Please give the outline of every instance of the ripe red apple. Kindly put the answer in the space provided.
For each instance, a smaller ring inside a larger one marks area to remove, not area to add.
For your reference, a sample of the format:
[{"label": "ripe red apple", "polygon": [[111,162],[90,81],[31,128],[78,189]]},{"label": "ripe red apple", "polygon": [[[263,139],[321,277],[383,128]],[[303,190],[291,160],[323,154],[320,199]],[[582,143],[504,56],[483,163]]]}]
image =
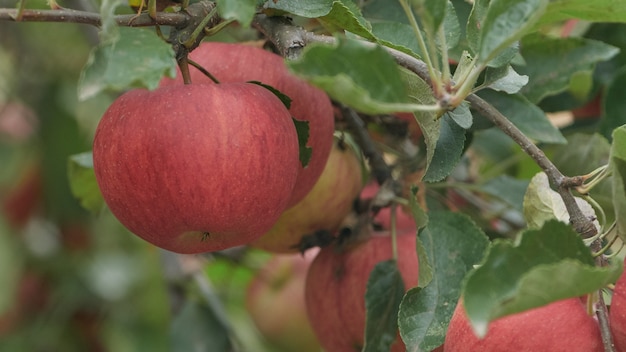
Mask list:
[{"label": "ripe red apple", "polygon": [[468,322],[462,303],[458,304],[451,319],[444,344],[444,351],[451,352],[499,352],[504,351],[527,352],[545,351],[556,352],[599,352],[604,351],[598,323],[594,318],[588,314],[584,303],[578,297],[555,302],[548,305],[498,319],[491,323],[486,336],[482,340],[475,336]]},{"label": "ripe red apple", "polygon": [[626,275],[622,275],[616,282],[611,301],[609,318],[611,331],[615,346],[618,352],[626,351]]},{"label": "ripe red apple", "polygon": [[[333,352],[347,352],[360,351],[364,343],[365,315],[365,292],[370,273],[377,263],[392,258],[391,237],[386,233],[377,233],[367,240],[345,251],[339,251],[336,247],[330,246],[322,249],[309,268],[306,285],[306,296],[307,309],[312,326],[324,349]],[[406,232],[397,236],[398,266],[407,290],[417,285],[418,279],[418,260],[416,252],[416,236],[414,232]],[[405,347],[399,336],[392,346],[392,352],[405,351]]]},{"label": "ripe red apple", "polygon": [[257,273],[247,289],[246,302],[246,307],[259,331],[272,346],[283,352],[319,352],[321,348],[308,320],[304,297],[305,280],[308,269],[319,249],[311,249],[303,255],[297,254],[281,254],[273,256]]},{"label": "ripe red apple", "polygon": [[[290,73],[282,57],[260,48],[248,45],[216,42],[204,42],[188,56],[207,70],[221,82],[235,82],[258,81],[272,86],[288,96],[292,99],[290,110],[292,116],[299,120],[308,121],[310,133],[307,145],[312,148],[312,155],[307,167],[301,169],[288,206],[292,206],[299,202],[312,188],[324,168],[333,142],[334,122],[334,115],[330,100],[324,92]],[[208,77],[198,70],[190,68],[192,83],[214,83]],[[163,80],[162,85],[182,84],[182,78],[179,71],[176,80],[168,79]]]},{"label": "ripe red apple", "polygon": [[151,92],[146,90],[133,90],[116,99],[103,116],[96,130],[93,153],[95,175],[104,198],[112,213],[132,232],[155,245],[178,253],[195,253],[219,250],[250,242],[268,231],[286,207],[300,167],[297,137],[293,122],[287,110],[277,97],[265,88],[249,83],[227,83],[216,85],[190,85],[163,87]]},{"label": "ripe red apple", "polygon": [[[396,228],[398,232],[411,231],[416,231],[417,229],[413,216],[402,207],[396,207]],[[379,210],[379,212],[375,215],[373,220],[376,225],[380,226],[382,230],[391,230],[391,211],[390,207],[386,207]],[[373,198],[380,188],[378,184],[374,182],[367,184],[362,191],[360,196],[363,199]]]},{"label": "ripe red apple", "polygon": [[345,143],[337,142],[331,151],[324,170],[311,191],[298,203],[284,212],[271,230],[260,238],[251,243],[251,245],[265,250],[280,253],[297,252],[299,243],[304,235],[309,235],[319,230],[327,230],[333,234],[353,208],[354,201],[362,187],[362,180],[361,165],[359,159],[353,150]]}]

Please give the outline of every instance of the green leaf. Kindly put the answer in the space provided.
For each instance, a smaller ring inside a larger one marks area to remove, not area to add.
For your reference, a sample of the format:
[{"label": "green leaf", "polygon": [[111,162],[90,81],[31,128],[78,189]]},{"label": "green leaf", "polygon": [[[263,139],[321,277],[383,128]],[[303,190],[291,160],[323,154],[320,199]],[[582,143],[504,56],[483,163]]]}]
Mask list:
[{"label": "green leaf", "polygon": [[426,182],[437,182],[448,176],[460,160],[465,144],[465,134],[466,130],[461,127],[450,117],[446,113],[438,120],[440,124],[439,135],[432,159],[422,179]]},{"label": "green leaf", "polygon": [[[541,172],[534,176],[531,180],[523,199],[523,210],[524,216],[529,228],[540,228],[547,222],[554,219],[558,220],[564,223],[569,223],[570,216],[560,195],[550,187],[549,181],[545,173]],[[576,202],[584,215],[590,218],[596,218],[595,211],[591,205],[582,198],[575,197]],[[599,228],[597,221],[593,223]]]},{"label": "green leaf", "polygon": [[333,5],[333,0],[272,0],[265,2],[264,7],[272,13],[277,11],[282,12],[286,12],[295,15],[307,18],[318,18],[326,15],[330,12]]},{"label": "green leaf", "polygon": [[79,201],[83,207],[93,213],[98,213],[104,205],[104,201],[97,183],[93,167],[92,152],[86,152],[79,154],[73,155],[68,158],[68,175],[71,192]]},{"label": "green leaf", "polygon": [[570,81],[574,73],[582,71],[591,71],[597,62],[607,60],[616,55],[620,49],[596,40],[581,38],[551,38],[537,34],[528,36],[522,40],[522,54],[527,64],[516,67],[519,72],[529,77],[529,83],[520,91],[532,102],[537,103],[543,98],[566,90],[570,85]]},{"label": "green leaf", "polygon": [[485,80],[481,86],[487,88],[497,91],[502,91],[509,94],[514,94],[518,92],[527,84],[529,80],[528,76],[518,74],[510,65],[507,65],[495,68],[489,67],[485,70]]},{"label": "green leaf", "polygon": [[332,8],[329,14],[318,18],[321,23],[332,31],[337,30],[344,30],[370,40],[375,39],[371,32],[371,25],[363,16],[360,10],[355,3],[349,0],[334,0],[332,6]]},{"label": "green leaf", "polygon": [[622,240],[626,241],[626,126],[622,126],[613,132],[613,141],[611,148],[610,166],[613,173],[612,188],[613,186],[613,202],[615,213],[618,234]]},{"label": "green leaf", "polygon": [[626,67],[624,67],[617,72],[606,90],[603,97],[603,117],[600,122],[599,132],[607,138],[610,138],[614,130],[622,125],[626,124],[626,101],[624,98],[624,86],[626,83]]},{"label": "green leaf", "polygon": [[543,111],[538,107],[519,94],[511,95],[491,90],[483,90],[477,93],[477,94],[490,103],[497,109],[530,138],[539,142],[550,143],[565,143],[566,140],[558,129],[552,125]]},{"label": "green leaf", "polygon": [[387,260],[377,264],[370,274],[365,295],[366,315],[365,341],[362,351],[367,352],[379,351],[380,352],[388,352],[392,343],[396,340],[398,325],[398,311],[400,303],[405,292],[404,282],[397,266],[396,260]]},{"label": "green leaf", "polygon": [[619,0],[596,0],[592,1],[584,0],[552,0],[548,6],[545,12],[536,25],[537,28],[551,23],[561,22],[566,20],[575,18],[587,21],[596,22],[626,22],[626,3]]},{"label": "green leaf", "polygon": [[500,53],[512,45],[522,37],[542,15],[549,1],[547,0],[491,0],[485,14],[484,20],[480,25],[480,34],[477,55],[478,64],[487,64]]},{"label": "green leaf", "polygon": [[265,84],[259,81],[248,81],[247,83],[255,84],[267,89],[275,95],[283,104],[287,109],[291,108],[292,99],[290,97],[274,87],[270,85]]},{"label": "green leaf", "polygon": [[417,200],[416,195],[418,191],[417,186],[413,185],[411,188],[411,192],[409,200],[409,204],[411,211],[411,213],[415,221],[416,226],[418,229],[423,227],[427,225],[428,221],[428,216],[424,209],[421,208]]},{"label": "green leaf", "polygon": [[457,107],[451,111],[446,112],[445,115],[449,116],[458,126],[464,129],[468,129],[472,127],[473,119],[471,112],[467,103],[463,102]]},{"label": "green leaf", "polygon": [[[553,162],[563,174],[573,176],[586,174],[601,166],[606,165],[609,161],[610,150],[611,146],[606,138],[599,134],[575,133],[567,136],[567,144],[557,146],[554,150],[551,158]],[[581,160],[586,161],[581,164]],[[594,196],[596,189],[594,187]]]},{"label": "green leaf", "polygon": [[[470,218],[462,214],[450,212],[432,212],[427,226],[419,232],[418,242],[422,242],[426,252],[419,255],[420,265],[420,287],[409,290],[402,301],[398,318],[400,333],[408,351],[430,351],[443,343],[448,324],[460,295],[462,282],[465,276],[482,258],[489,244],[489,240]],[[433,267],[434,277],[428,285],[422,286],[421,267],[426,261]]]},{"label": "green leaf", "polygon": [[256,12],[257,0],[216,0],[218,13],[223,20],[235,20],[241,24],[245,28],[249,27]]},{"label": "green leaf", "polygon": [[480,337],[486,334],[489,322],[503,316],[542,306],[555,301],[584,295],[598,290],[613,282],[621,275],[623,264],[619,261],[614,261],[609,267],[596,267],[592,255],[578,234],[568,225],[553,220],[545,223],[541,229],[524,231],[518,246],[509,240],[498,240],[494,241],[482,265],[470,273],[464,286],[463,299],[467,314],[475,333]]},{"label": "green leaf", "polygon": [[377,42],[388,47],[393,48],[413,56],[418,57],[422,56],[418,41],[413,30],[410,25],[398,22],[389,22],[386,21],[382,22],[376,22],[372,23],[372,33],[377,38]]},{"label": "green leaf", "polygon": [[312,147],[307,146],[310,134],[310,129],[308,121],[303,121],[292,118],[297,132],[299,148],[299,157],[302,167],[306,167],[309,163],[311,158],[312,152]]},{"label": "green leaf", "polygon": [[205,305],[193,300],[187,300],[179,313],[174,318],[170,330],[171,351],[230,351],[233,347],[229,337],[229,331],[220,322],[213,312]]},{"label": "green leaf", "polygon": [[530,181],[517,179],[506,175],[502,175],[488,181],[482,185],[480,187],[482,191],[490,195],[498,198],[504,201],[515,209],[521,212],[523,209],[523,200]]},{"label": "green leaf", "polygon": [[332,98],[361,112],[370,114],[389,113],[417,110],[419,106],[410,102],[397,65],[393,59],[384,49],[354,40],[348,39],[339,39],[337,46],[315,45],[308,46],[299,60],[287,62],[294,72],[327,92]]},{"label": "green leaf", "polygon": [[118,40],[104,41],[93,49],[80,77],[78,89],[80,99],[85,100],[103,91],[121,91],[131,88],[139,88],[156,89],[164,74],[174,78],[176,71],[176,63],[173,50],[169,44],[159,38],[153,31],[147,29],[122,27],[118,29],[120,34]]}]

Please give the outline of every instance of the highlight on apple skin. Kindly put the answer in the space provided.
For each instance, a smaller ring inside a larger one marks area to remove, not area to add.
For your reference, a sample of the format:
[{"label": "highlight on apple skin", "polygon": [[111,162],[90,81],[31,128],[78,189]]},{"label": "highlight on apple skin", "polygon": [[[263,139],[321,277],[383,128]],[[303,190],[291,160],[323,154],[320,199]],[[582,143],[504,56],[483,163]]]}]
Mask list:
[{"label": "highlight on apple skin", "polygon": [[[618,352],[622,352],[626,351],[626,275],[622,274],[615,284],[609,312],[609,320],[611,332],[613,337],[613,341]],[[626,259],[625,264],[626,266]]]},{"label": "highlight on apple skin", "polygon": [[187,85],[162,87],[154,91],[140,90],[129,91],[116,99],[103,116],[97,128],[93,146],[94,171],[104,199],[110,210],[125,227],[143,239],[159,247],[178,253],[196,253],[214,251],[248,243],[268,231],[288,205],[300,167],[298,141],[292,118],[282,102],[266,88],[251,83],[225,83],[217,85]]},{"label": "highlight on apple skin", "polygon": [[475,335],[469,323],[463,307],[462,301],[457,305],[449,325],[444,344],[444,352],[500,352],[504,351],[527,352],[545,351],[556,352],[600,352],[604,350],[598,324],[594,317],[590,316],[587,312],[585,304],[578,298],[571,298],[552,303],[548,305],[498,319],[490,323],[485,337],[481,340]]},{"label": "highlight on apple skin", "polygon": [[[200,46],[190,53],[189,58],[200,65],[214,76],[221,83],[258,81],[271,86],[275,88],[292,99],[289,111],[294,118],[309,123],[309,136],[307,146],[312,148],[311,158],[305,169],[301,166],[292,195],[288,203],[288,207],[293,206],[306,196],[313,187],[323,170],[329,155],[333,143],[334,123],[334,113],[330,100],[325,92],[313,86],[292,74],[287,67],[283,57],[258,47],[237,43],[203,42]],[[203,73],[196,69],[190,68],[191,83],[215,84],[212,80]],[[179,70],[176,79],[165,78],[160,85],[182,85],[183,81]]]}]

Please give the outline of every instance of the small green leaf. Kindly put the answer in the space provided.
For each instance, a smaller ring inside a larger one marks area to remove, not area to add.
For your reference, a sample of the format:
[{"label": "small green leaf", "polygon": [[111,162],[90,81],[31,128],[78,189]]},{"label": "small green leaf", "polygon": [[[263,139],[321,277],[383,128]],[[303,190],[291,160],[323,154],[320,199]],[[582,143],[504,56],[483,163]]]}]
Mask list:
[{"label": "small green leaf", "polygon": [[299,60],[287,62],[291,69],[296,73],[327,92],[332,98],[361,112],[372,114],[417,110],[419,106],[410,102],[399,72],[398,67],[393,59],[384,49],[349,39],[339,39],[337,46],[315,45],[308,46]]},{"label": "small green leaf", "polygon": [[302,167],[306,167],[309,163],[311,158],[312,152],[312,148],[307,146],[310,134],[309,121],[303,121],[292,118],[297,132],[298,137],[299,149],[299,157]]},{"label": "small green leaf", "polygon": [[370,40],[375,39],[371,32],[371,25],[363,16],[360,10],[355,3],[349,0],[335,0],[333,3],[332,8],[329,14],[318,18],[321,23],[332,31],[335,30],[344,30]]},{"label": "small green leaf", "polygon": [[414,10],[422,22],[427,32],[434,36],[441,26],[446,15],[446,10],[448,9],[449,1],[414,0],[409,0]]},{"label": "small green leaf", "polygon": [[[419,288],[409,290],[402,301],[398,318],[400,333],[408,351],[430,351],[443,343],[448,324],[461,292],[461,285],[466,273],[472,269],[481,259],[489,244],[489,240],[470,218],[462,214],[450,212],[432,212],[427,226],[421,230],[418,236],[418,242],[423,242],[424,254],[420,253],[418,257],[420,262]],[[424,285],[421,271],[423,263],[430,263],[433,269],[434,276],[428,284]]]},{"label": "small green leaf", "polygon": [[417,186],[412,186],[409,200],[409,204],[411,211],[411,213],[415,221],[416,227],[419,229],[427,225],[428,221],[428,216],[424,209],[421,208],[417,200],[416,195],[418,191]]},{"label": "small green leaf", "polygon": [[603,109],[604,115],[600,122],[599,132],[607,138],[610,138],[614,130],[622,125],[626,124],[626,98],[625,100],[623,90],[626,83],[626,67],[624,67],[614,74],[614,78],[606,89],[603,98]]},{"label": "small green leaf", "polygon": [[520,243],[516,246],[511,240],[495,240],[488,252],[482,265],[469,274],[464,287],[463,298],[467,314],[475,333],[480,337],[486,334],[489,322],[503,316],[542,306],[555,301],[584,295],[598,290],[617,279],[623,270],[623,264],[619,261],[614,261],[609,267],[596,267],[590,251],[578,234],[569,225],[553,220],[545,223],[541,229],[527,230],[522,234]]},{"label": "small green leaf", "polygon": [[463,102],[457,107],[451,111],[446,112],[445,115],[449,116],[453,121],[457,123],[458,126],[464,129],[468,129],[472,127],[473,119],[471,112],[467,103]]},{"label": "small green leaf", "polygon": [[587,21],[596,22],[626,22],[626,2],[613,0],[596,0],[592,1],[584,0],[552,0],[548,6],[545,12],[536,25],[537,28],[551,23],[562,22],[566,20],[575,18]]},{"label": "small green leaf", "polygon": [[[524,196],[523,207],[524,216],[529,228],[541,228],[543,224],[551,220],[555,219],[565,223],[569,223],[570,217],[568,212],[562,199],[558,193],[551,189],[546,173],[540,172],[532,178]],[[596,215],[592,206],[583,199],[576,197],[576,202],[585,216],[591,219],[595,219]],[[600,226],[595,222],[596,226]]]},{"label": "small green leaf", "polygon": [[404,23],[383,21],[385,22],[376,22],[372,23],[372,33],[377,38],[377,42],[388,47],[393,48],[416,57],[421,57],[421,52],[419,48],[419,44],[414,32],[410,25]]},{"label": "small green leaf", "polygon": [[227,20],[235,20],[241,24],[245,28],[249,27],[256,12],[257,0],[216,0],[218,12],[221,18]]},{"label": "small green leaf", "polygon": [[119,92],[131,88],[139,88],[156,89],[164,74],[174,78],[176,71],[176,63],[173,50],[169,44],[159,38],[154,32],[146,29],[121,27],[117,29],[120,34],[118,39],[113,41],[104,41],[93,49],[79,79],[78,91],[80,100],[85,100],[103,91],[111,90]]},{"label": "small green leaf", "polygon": [[477,51],[479,64],[486,64],[521,38],[541,16],[545,10],[549,1],[547,0],[491,0],[485,14],[484,20],[480,26],[480,37]]},{"label": "small green leaf", "polygon": [[272,1],[265,1],[264,8],[273,11],[271,12],[279,11],[286,12],[295,15],[307,18],[318,18],[327,15],[331,10],[333,4],[333,0],[270,0]]},{"label": "small green leaf", "polygon": [[596,40],[581,38],[549,38],[538,34],[528,36],[522,40],[522,54],[526,63],[517,67],[519,73],[529,76],[529,83],[520,91],[532,102],[537,103],[543,98],[566,90],[570,85],[570,81],[573,74],[580,71],[591,71],[597,62],[607,60],[616,55],[620,49]]},{"label": "small green leaf", "polygon": [[250,83],[255,84],[267,89],[279,98],[280,100],[284,105],[287,109],[290,109],[292,101],[292,99],[281,91],[270,85],[265,84],[259,81],[249,81],[246,83]]},{"label": "small green leaf", "polygon": [[478,95],[490,103],[495,107],[524,133],[530,138],[537,141],[547,143],[565,143],[566,140],[558,129],[552,125],[543,111],[538,107],[519,94],[511,95],[486,89],[478,92]]},{"label": "small green leaf", "polygon": [[438,120],[440,125],[438,138],[432,159],[422,179],[426,182],[437,182],[448,176],[460,160],[465,144],[465,134],[466,130],[461,127],[450,117],[446,114]]},{"label": "small green leaf", "polygon": [[490,88],[496,91],[502,91],[510,94],[514,94],[518,92],[527,84],[529,80],[528,76],[518,74],[510,65],[507,65],[496,68],[488,67],[485,71],[485,80],[481,87]]},{"label": "small green leaf", "polygon": [[396,340],[398,325],[398,311],[400,303],[405,292],[404,283],[397,266],[395,260],[387,260],[377,264],[370,274],[365,295],[366,315],[365,342],[362,352],[388,352],[392,343]]},{"label": "small green leaf", "polygon": [[626,126],[622,126],[613,132],[613,141],[611,147],[610,167],[613,173],[612,188],[613,186],[613,202],[617,226],[617,232],[621,239],[626,241]]},{"label": "small green leaf", "polygon": [[102,208],[104,204],[103,198],[97,183],[93,167],[92,152],[87,152],[70,156],[68,160],[68,175],[71,192],[79,201],[83,207],[93,213],[98,213]]}]

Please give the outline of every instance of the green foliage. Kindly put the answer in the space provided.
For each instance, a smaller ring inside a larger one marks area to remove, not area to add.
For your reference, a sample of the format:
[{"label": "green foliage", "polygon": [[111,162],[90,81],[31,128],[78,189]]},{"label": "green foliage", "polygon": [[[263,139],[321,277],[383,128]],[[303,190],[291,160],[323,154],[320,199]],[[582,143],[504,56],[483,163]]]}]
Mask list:
[{"label": "green foliage", "polygon": [[173,321],[170,332],[171,346],[171,351],[204,351],[208,350],[225,351],[231,350],[232,346],[230,341],[228,332],[216,317],[214,312],[203,303],[192,300],[188,300]]},{"label": "green foliage", "polygon": [[82,73],[79,83],[79,99],[84,100],[90,98],[103,91],[122,91],[130,87],[139,88],[155,89],[164,75],[174,78],[176,63],[171,46],[164,42],[151,30],[121,27],[111,33],[102,33],[101,38],[103,38],[101,44],[93,49]]},{"label": "green foliage", "polygon": [[93,168],[92,152],[88,152],[71,156],[68,160],[68,174],[71,192],[80,202],[83,207],[93,213],[97,213],[104,207],[104,201],[96,180]]},{"label": "green foliage", "polygon": [[489,322],[500,317],[544,305],[554,301],[591,293],[616,280],[622,272],[624,266],[618,260],[608,267],[596,267],[591,253],[578,234],[573,231],[571,227],[561,222],[552,220],[546,222],[542,228],[534,230],[528,230],[521,234],[518,244],[508,240],[495,240],[481,265],[469,274],[463,290],[464,305],[474,331],[480,336],[485,336]]},{"label": "green foliage", "polygon": [[297,74],[328,92],[331,97],[361,112],[372,114],[414,110],[420,108],[409,101],[397,67],[391,57],[381,48],[364,44],[355,40],[347,39],[340,39],[337,46],[313,45],[307,48],[300,59],[289,63],[290,68]]},{"label": "green foliage", "polygon": [[623,240],[626,239],[626,126],[622,126],[613,132],[613,143],[611,147],[610,166],[613,173],[612,184],[613,204],[615,211],[615,215],[617,227],[617,233]]},{"label": "green foliage", "polygon": [[397,264],[394,260],[389,260],[378,263],[371,272],[368,281],[365,295],[366,317],[365,342],[362,352],[384,352],[389,351],[391,344],[396,340],[398,325],[398,314],[399,306],[405,291],[403,280],[398,269]]},{"label": "green foliage", "polygon": [[251,23],[256,12],[256,0],[216,0],[217,8],[220,15],[223,19],[230,20],[235,20],[239,22],[242,26],[246,27],[250,26]]},{"label": "green foliage", "polygon": [[579,19],[594,22],[626,22],[626,4],[621,1],[611,0],[597,0],[592,2],[583,0],[557,0],[550,2],[545,12],[536,25],[538,27],[557,22],[563,21],[569,19]]},{"label": "green foliage", "polygon": [[[465,215],[449,212],[430,212],[428,225],[419,232],[418,241],[423,246],[425,255],[420,255],[420,278],[419,287],[411,289],[405,296],[400,307],[399,324],[400,333],[407,347],[407,351],[430,351],[443,343],[448,324],[461,292],[461,284],[467,272],[480,261],[489,243],[484,233]],[[424,284],[421,270],[424,263],[429,263],[435,276],[428,282]]]},{"label": "green foliage", "polygon": [[530,78],[528,84],[520,91],[532,102],[537,103],[544,97],[564,91],[570,87],[572,75],[582,71],[591,71],[597,62],[608,60],[617,54],[619,49],[607,44],[593,40],[581,38],[550,38],[539,35],[526,36],[522,41],[522,54],[526,63],[516,67],[521,74],[525,74]]},{"label": "green foliage", "polygon": [[604,95],[604,99],[602,103],[604,115],[600,127],[600,133],[607,138],[611,138],[614,130],[617,128],[626,124],[626,102],[624,98],[623,91],[624,84],[626,84],[626,67],[625,67],[616,72]]}]

